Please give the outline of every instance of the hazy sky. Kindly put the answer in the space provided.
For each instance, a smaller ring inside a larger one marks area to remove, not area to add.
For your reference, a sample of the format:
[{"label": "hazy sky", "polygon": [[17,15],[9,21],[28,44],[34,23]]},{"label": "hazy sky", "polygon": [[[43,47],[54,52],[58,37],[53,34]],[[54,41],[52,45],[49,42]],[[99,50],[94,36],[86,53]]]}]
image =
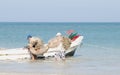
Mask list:
[{"label": "hazy sky", "polygon": [[120,22],[120,0],[0,0],[0,22]]}]

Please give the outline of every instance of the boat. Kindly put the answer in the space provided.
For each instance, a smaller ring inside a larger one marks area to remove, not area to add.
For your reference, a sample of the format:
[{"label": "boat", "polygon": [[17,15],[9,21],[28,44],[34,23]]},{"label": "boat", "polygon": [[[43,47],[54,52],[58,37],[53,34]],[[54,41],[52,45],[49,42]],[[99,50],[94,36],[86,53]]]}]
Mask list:
[{"label": "boat", "polygon": [[[31,58],[30,54],[28,50],[23,48],[14,48],[16,49],[12,49],[0,50],[0,60],[17,60],[26,59],[30,59]],[[71,45],[69,49],[65,51],[65,56],[67,57],[74,56],[75,52],[80,45],[82,45],[83,36],[79,36],[76,40],[72,41]],[[58,49],[59,47],[60,49],[60,46],[56,48],[52,48],[48,49],[48,51],[42,55],[39,55],[37,56],[39,60],[40,59],[44,58],[53,57],[54,56]]]}]

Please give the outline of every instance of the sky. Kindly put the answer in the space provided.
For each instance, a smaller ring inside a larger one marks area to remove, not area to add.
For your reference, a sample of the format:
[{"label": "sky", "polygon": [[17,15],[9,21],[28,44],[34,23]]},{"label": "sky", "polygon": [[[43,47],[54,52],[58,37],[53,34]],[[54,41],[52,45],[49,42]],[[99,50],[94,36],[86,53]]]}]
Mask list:
[{"label": "sky", "polygon": [[0,0],[0,22],[120,22],[120,0]]}]

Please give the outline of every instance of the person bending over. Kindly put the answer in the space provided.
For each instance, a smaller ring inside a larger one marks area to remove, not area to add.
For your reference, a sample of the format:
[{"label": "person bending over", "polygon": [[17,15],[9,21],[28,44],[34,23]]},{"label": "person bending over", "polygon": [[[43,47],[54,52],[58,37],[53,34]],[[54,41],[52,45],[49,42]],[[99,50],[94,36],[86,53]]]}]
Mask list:
[{"label": "person bending over", "polygon": [[33,37],[30,35],[27,36],[28,43],[27,47],[30,53],[31,57],[32,61],[33,60],[37,59],[37,55],[43,55],[46,51],[47,53],[48,48],[46,45],[45,47],[43,42],[40,38],[36,37]]}]

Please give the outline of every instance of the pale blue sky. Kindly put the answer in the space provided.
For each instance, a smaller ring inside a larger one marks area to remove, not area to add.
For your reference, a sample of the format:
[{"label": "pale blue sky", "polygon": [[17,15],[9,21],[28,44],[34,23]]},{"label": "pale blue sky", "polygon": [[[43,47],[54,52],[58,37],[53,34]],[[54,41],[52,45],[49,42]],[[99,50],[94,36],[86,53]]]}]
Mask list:
[{"label": "pale blue sky", "polygon": [[0,0],[0,22],[120,22],[120,0]]}]

